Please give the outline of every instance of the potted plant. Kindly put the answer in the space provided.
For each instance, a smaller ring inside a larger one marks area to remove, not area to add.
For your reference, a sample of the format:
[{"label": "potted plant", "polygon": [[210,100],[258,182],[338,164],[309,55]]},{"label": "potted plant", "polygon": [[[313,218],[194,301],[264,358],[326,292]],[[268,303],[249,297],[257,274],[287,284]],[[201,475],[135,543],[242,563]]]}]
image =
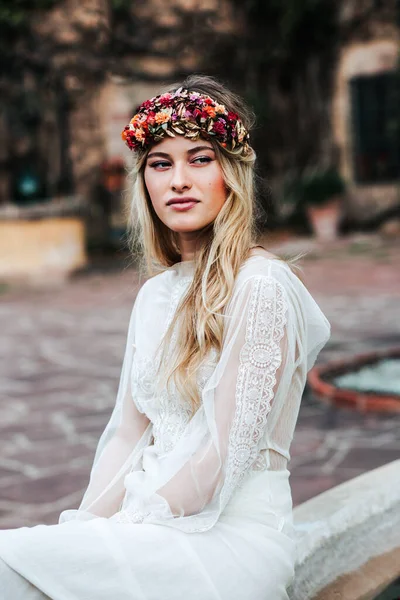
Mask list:
[{"label": "potted plant", "polygon": [[303,175],[301,183],[300,200],[305,206],[306,212],[314,233],[317,239],[325,242],[330,241],[336,238],[342,200],[346,187],[344,181],[336,169],[331,168],[322,170],[315,169]]}]

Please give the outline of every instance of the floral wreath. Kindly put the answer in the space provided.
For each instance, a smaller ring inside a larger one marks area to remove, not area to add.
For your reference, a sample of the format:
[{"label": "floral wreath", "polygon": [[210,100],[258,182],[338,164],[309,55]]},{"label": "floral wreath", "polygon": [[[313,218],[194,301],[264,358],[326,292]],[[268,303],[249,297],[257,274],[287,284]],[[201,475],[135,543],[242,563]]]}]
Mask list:
[{"label": "floral wreath", "polygon": [[244,153],[249,152],[249,135],[238,115],[234,112],[230,111],[222,104],[216,102],[208,96],[182,88],[174,92],[162,94],[145,101],[138,107],[137,112],[122,132],[122,138],[131,150],[145,149],[153,143],[161,141],[165,136],[175,137],[177,133],[195,141],[200,137],[208,140],[215,139],[225,148],[232,150],[241,148]]}]

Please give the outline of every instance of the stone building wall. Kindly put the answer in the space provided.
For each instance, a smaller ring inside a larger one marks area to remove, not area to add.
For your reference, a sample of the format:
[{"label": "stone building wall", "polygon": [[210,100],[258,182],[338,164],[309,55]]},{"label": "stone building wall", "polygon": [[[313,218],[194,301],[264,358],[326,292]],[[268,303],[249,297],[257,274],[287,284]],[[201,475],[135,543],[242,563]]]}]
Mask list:
[{"label": "stone building wall", "polygon": [[[395,9],[395,0],[387,0],[382,11],[376,11],[373,0],[351,0],[343,3],[341,16],[344,28],[352,19],[359,17],[362,24],[343,40],[335,75],[335,89],[332,100],[332,123],[334,138],[339,150],[340,166],[343,175],[349,183],[350,192],[348,206],[349,217],[371,216],[398,202],[399,193],[396,185],[357,185],[354,176],[352,152],[353,147],[349,83],[353,76],[384,72],[395,68],[400,50],[400,35],[398,25],[393,17]],[[196,57],[189,46],[172,60],[158,57],[168,45],[168,40],[161,37],[149,49],[149,54],[134,58],[138,69],[147,74],[146,80],[129,81],[118,77],[110,77],[99,91],[97,102],[102,128],[103,149],[107,158],[121,157],[129,160],[129,153],[120,142],[120,132],[131,117],[134,107],[143,100],[159,91],[161,81],[167,82],[173,80],[176,70],[196,70]],[[229,1],[205,0],[200,3],[193,0],[175,0],[167,6],[160,0],[138,4],[138,13],[143,18],[151,19],[172,29],[179,26],[176,9],[180,7],[189,10],[218,14],[220,18],[212,20],[213,26],[225,31],[233,31],[241,26],[236,20]]]},{"label": "stone building wall", "polygon": [[108,28],[109,24],[108,3],[104,0],[65,0],[47,13],[46,17],[35,24],[37,30],[44,40],[49,40],[61,49],[53,56],[54,68],[66,69],[65,86],[72,100],[72,106],[69,125],[71,137],[70,152],[76,192],[79,196],[88,197],[98,175],[98,167],[105,155],[105,142],[100,126],[101,107],[99,103],[99,93],[103,84],[97,82],[95,77],[85,78],[76,74],[75,64],[89,59],[80,55],[80,51],[86,40],[90,39],[94,63],[96,52],[100,57],[104,47],[108,42]]},{"label": "stone building wall", "polygon": [[[143,41],[147,52],[121,58],[126,72],[133,63],[135,75],[131,77],[110,74],[106,77],[82,82],[72,75],[67,78],[66,83],[70,92],[76,91],[79,98],[71,113],[71,155],[77,193],[89,199],[99,177],[99,167],[104,160],[118,158],[129,160],[129,154],[120,137],[121,130],[131,117],[135,106],[144,99],[158,92],[162,83],[172,82],[177,72],[196,70],[197,60],[189,35],[187,42],[176,55],[171,56],[171,45],[182,23],[179,11],[189,14],[192,10],[194,32],[196,27],[196,15],[203,18],[210,14],[210,27],[225,33],[242,27],[234,13],[230,0],[172,0],[166,4],[163,0],[147,0],[133,5],[138,17],[166,29],[167,34]],[[377,19],[371,8],[373,0],[346,0],[343,4],[341,17],[344,26],[356,15],[366,13],[370,15],[362,28],[346,38],[341,49],[335,77],[335,89],[332,101],[332,124],[334,137],[339,150],[341,170],[351,187],[350,212],[358,213],[365,210],[371,214],[396,201],[397,193],[395,186],[360,186],[355,184],[352,162],[352,144],[349,87],[349,80],[356,75],[381,72],[395,67],[399,50],[399,27],[384,13]],[[81,59],[72,49],[79,47],[80,40],[87,35],[93,42],[93,49],[100,54],[108,39],[109,12],[106,0],[65,0],[47,15],[46,19],[36,24],[43,37],[51,36],[61,44],[72,46],[71,52],[61,52],[53,59],[61,65]],[[386,5],[395,5],[394,0],[387,0]]]},{"label": "stone building wall", "polygon": [[[171,46],[178,35],[182,35],[182,18],[178,14],[188,14],[192,11],[194,16],[213,16],[212,24],[222,31],[232,28],[234,18],[230,10],[229,0],[172,0],[167,4],[161,0],[134,4],[136,17],[161,30],[165,27],[165,33],[146,40],[146,53],[120,58],[122,70],[133,72],[131,77],[109,74],[98,83],[90,81],[73,110],[71,117],[71,128],[72,140],[71,155],[77,193],[93,201],[93,190],[98,182],[100,165],[103,161],[121,158],[129,162],[129,152],[121,140],[121,132],[132,116],[135,107],[146,98],[158,93],[160,87],[176,79],[175,73],[196,70],[197,59],[189,38],[187,45],[183,44],[180,52],[171,57]],[[60,42],[79,46],[79,35],[87,35],[96,32],[95,41],[99,49],[107,42],[107,3],[103,0],[66,0],[51,12],[46,22],[40,25],[45,36],[50,31],[56,32]],[[72,89],[82,83],[71,77],[69,84]]]},{"label": "stone building wall", "polygon": [[369,9],[369,17],[363,27],[354,31],[353,35],[342,46],[335,76],[335,86],[332,104],[332,123],[334,139],[339,151],[341,172],[349,184],[350,190],[349,200],[347,211],[350,217],[358,218],[362,217],[366,218],[371,217],[384,209],[399,203],[399,191],[398,186],[391,184],[384,184],[362,185],[356,183],[353,164],[353,147],[354,141],[352,133],[350,90],[349,82],[353,77],[361,75],[373,75],[393,70],[397,67],[400,49],[400,32],[394,16],[395,4],[389,0],[387,7],[391,9],[383,12],[379,17],[371,8],[374,2],[363,0],[359,2],[345,2],[342,15],[344,23],[354,16],[354,11],[358,10],[361,14]]}]

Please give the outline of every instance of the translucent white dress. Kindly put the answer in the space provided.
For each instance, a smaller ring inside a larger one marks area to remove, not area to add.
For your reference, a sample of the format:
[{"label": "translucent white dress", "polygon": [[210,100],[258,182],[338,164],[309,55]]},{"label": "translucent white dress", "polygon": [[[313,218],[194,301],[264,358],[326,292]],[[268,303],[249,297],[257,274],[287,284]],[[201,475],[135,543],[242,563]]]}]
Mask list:
[{"label": "translucent white dress", "polygon": [[193,417],[174,386],[157,391],[155,377],[156,349],[192,279],[195,264],[191,261],[179,262],[146,282],[139,291],[133,307],[117,400],[109,422],[99,442],[88,487],[79,509],[62,512],[59,525],[39,525],[0,532],[0,596],[2,600],[36,599],[49,597],[55,600],[249,600],[285,600],[293,576],[296,553],[292,517],[292,501],[287,464],[307,372],[329,336],[329,324],[303,284],[284,262],[258,254],[247,259],[238,273],[232,298],[224,311],[225,323],[223,348],[218,360],[213,352],[197,374],[202,404]]}]

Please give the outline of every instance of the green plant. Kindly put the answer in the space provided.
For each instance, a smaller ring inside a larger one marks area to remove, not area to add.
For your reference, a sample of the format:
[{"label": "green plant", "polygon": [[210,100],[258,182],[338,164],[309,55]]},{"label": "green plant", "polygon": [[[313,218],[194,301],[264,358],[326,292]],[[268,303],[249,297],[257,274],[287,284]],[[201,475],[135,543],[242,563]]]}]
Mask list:
[{"label": "green plant", "polygon": [[301,175],[288,172],[285,177],[283,183],[283,198],[285,203],[295,208],[308,205],[317,206],[321,206],[325,204],[334,196],[344,194],[346,186],[344,181],[336,169],[332,168],[322,170],[316,169],[307,171]]},{"label": "green plant", "polygon": [[345,184],[342,178],[336,169],[331,168],[323,171],[315,170],[303,176],[301,187],[301,199],[306,205],[317,206],[321,206],[327,203],[332,197],[342,195],[345,190]]}]

